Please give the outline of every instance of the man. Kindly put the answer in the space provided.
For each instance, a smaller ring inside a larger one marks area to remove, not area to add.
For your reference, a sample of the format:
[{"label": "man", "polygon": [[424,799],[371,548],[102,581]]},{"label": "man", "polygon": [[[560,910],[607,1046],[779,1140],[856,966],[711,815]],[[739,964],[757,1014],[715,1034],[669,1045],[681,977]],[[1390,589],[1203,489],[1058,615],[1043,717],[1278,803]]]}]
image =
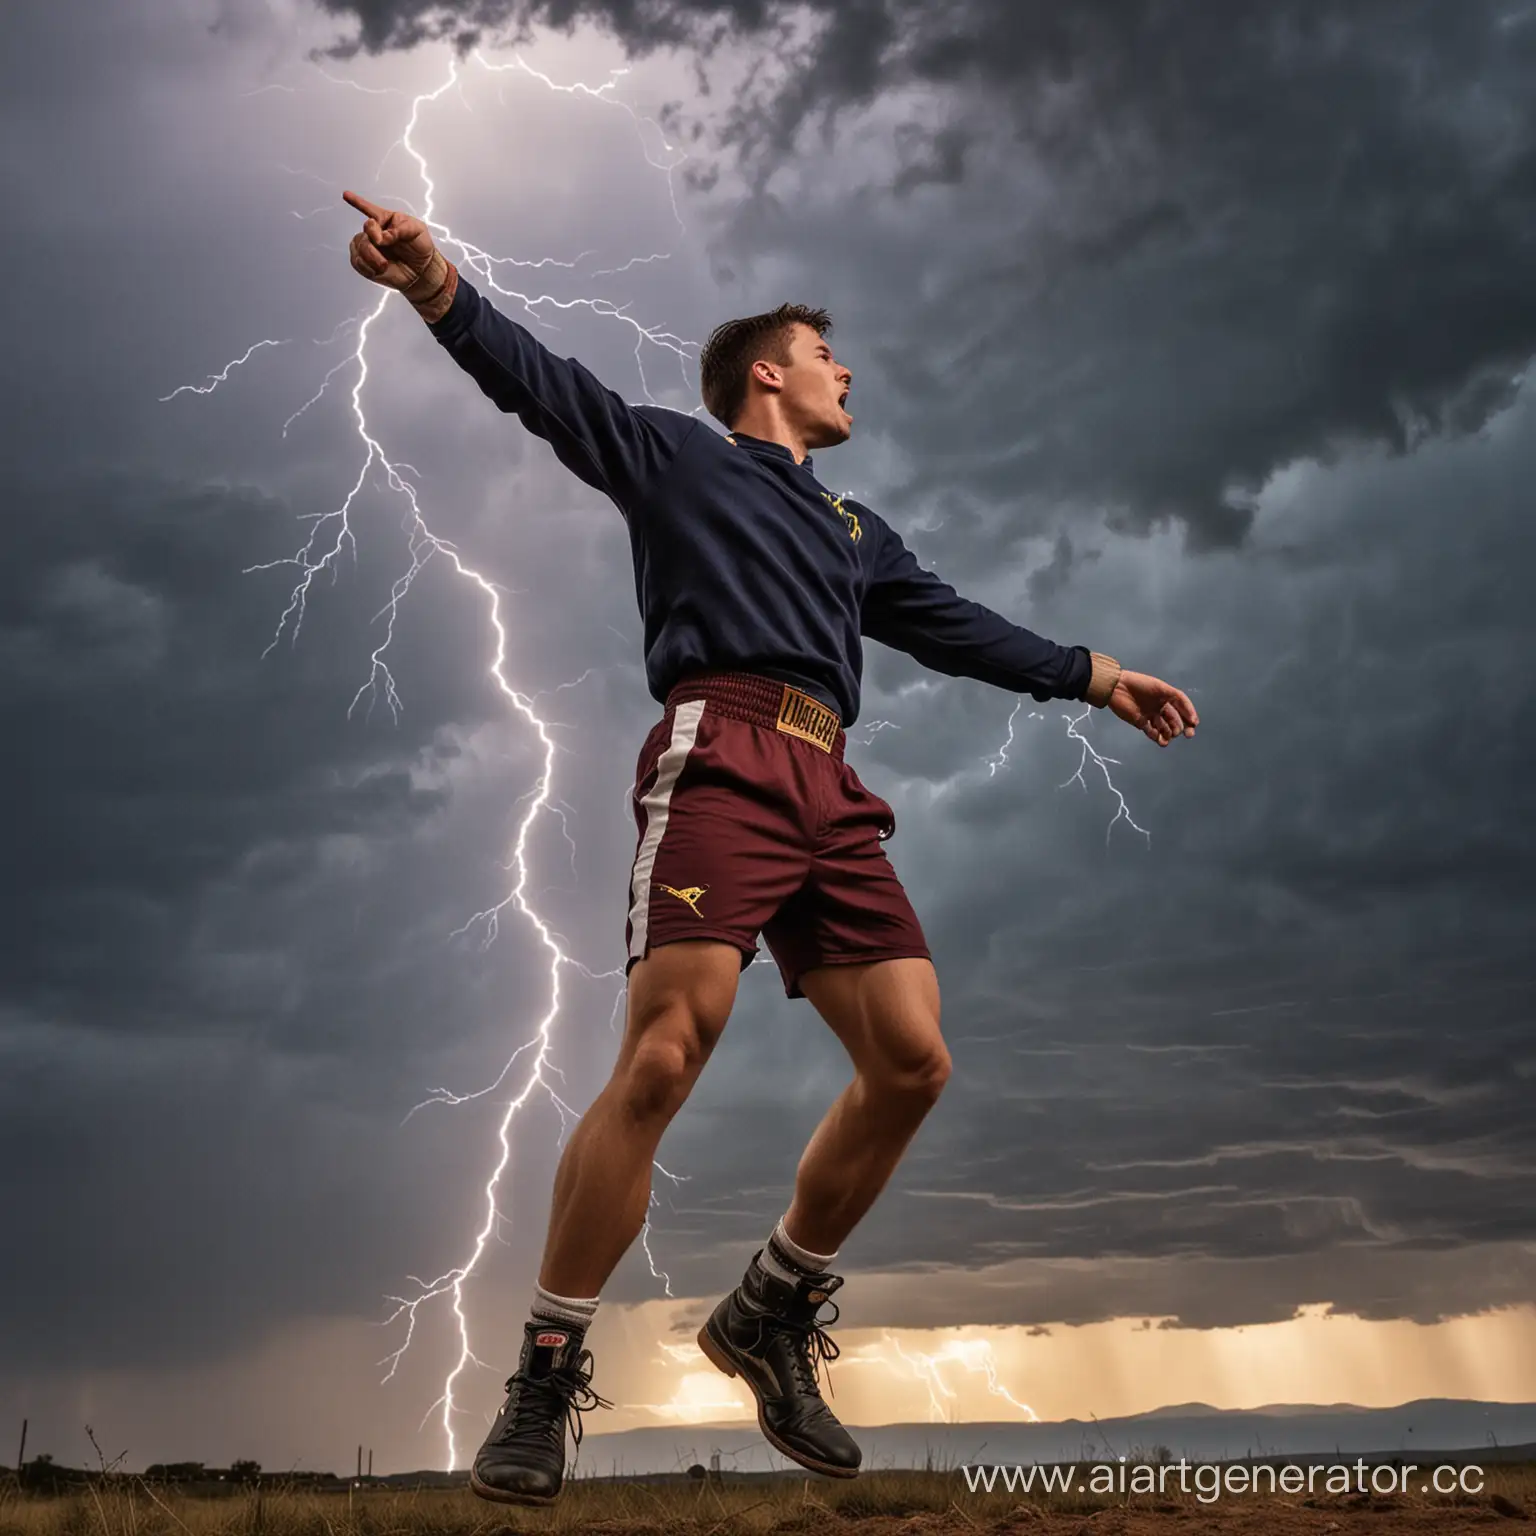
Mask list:
[{"label": "man", "polygon": [[627,1025],[612,1078],[581,1120],[557,1170],[548,1237],[518,1367],[470,1478],[477,1494],[507,1503],[549,1504],[562,1489],[568,1420],[579,1444],[582,1412],[599,1404],[584,1339],[602,1286],[644,1226],[654,1152],[720,1036],[761,932],[791,997],[808,997],[848,1051],[855,1073],[803,1152],[790,1209],[697,1336],[705,1356],[754,1392],[762,1433],[785,1456],[825,1475],[855,1476],[861,1452],[820,1396],[817,1363],[837,1356],[820,1311],[842,1282],[829,1266],[885,1184],[949,1075],[936,978],[921,927],[883,849],[895,816],[843,760],[844,729],[858,717],[862,635],[908,652],[933,671],[1108,708],[1162,746],[1199,723],[1185,694],[1085,647],[1060,647],[964,599],[919,564],[871,509],[826,490],[814,476],[810,453],[848,440],[850,371],[832,357],[826,312],[793,305],[718,327],[700,354],[701,396],[727,436],[689,414],[626,403],[573,360],[560,359],[492,305],[436,249],[422,221],[345,192],[366,220],[349,247],[352,267],[370,280],[404,292],[438,339],[494,403],[548,442],[563,465],[617,504],[631,537],[650,692],[665,708],[639,752],[632,800],[639,834],[629,893]]}]

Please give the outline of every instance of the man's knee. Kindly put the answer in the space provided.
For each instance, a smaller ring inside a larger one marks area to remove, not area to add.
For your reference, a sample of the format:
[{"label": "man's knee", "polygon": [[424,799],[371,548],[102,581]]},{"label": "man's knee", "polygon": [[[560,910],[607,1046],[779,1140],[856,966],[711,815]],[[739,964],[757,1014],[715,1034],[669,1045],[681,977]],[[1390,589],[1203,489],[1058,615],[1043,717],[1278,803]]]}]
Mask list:
[{"label": "man's knee", "polygon": [[624,1105],[638,1120],[668,1120],[684,1102],[725,1025],[734,1000],[739,964],[738,952],[726,944],[678,943],[658,947],[631,971],[626,1041],[613,1075]]},{"label": "man's knee", "polygon": [[923,1088],[933,1101],[937,1099],[950,1079],[952,1072],[952,1058],[941,1040],[925,1062]]},{"label": "man's knee", "polygon": [[949,1052],[935,1030],[933,1037],[908,1054],[889,1064],[888,1090],[925,1107],[930,1107],[936,1103],[951,1075],[952,1061]]},{"label": "man's knee", "polygon": [[886,1102],[896,1101],[922,1112],[936,1102],[951,1074],[952,1062],[941,1033],[941,1000],[936,974],[930,959],[902,958],[849,967],[826,965],[802,976],[802,987],[850,1053],[858,1079],[869,1093]]},{"label": "man's knee", "polygon": [[681,1011],[655,1021],[646,1029],[627,1058],[620,1063],[616,1076],[625,1106],[634,1117],[641,1120],[670,1119],[686,1099],[709,1054],[709,1047],[696,1023]]},{"label": "man's knee", "polygon": [[902,1020],[888,1018],[877,1036],[877,1043],[859,1065],[860,1074],[881,1097],[897,1099],[924,1111],[936,1103],[952,1073],[952,1060],[939,1029],[937,1016],[919,1007]]}]

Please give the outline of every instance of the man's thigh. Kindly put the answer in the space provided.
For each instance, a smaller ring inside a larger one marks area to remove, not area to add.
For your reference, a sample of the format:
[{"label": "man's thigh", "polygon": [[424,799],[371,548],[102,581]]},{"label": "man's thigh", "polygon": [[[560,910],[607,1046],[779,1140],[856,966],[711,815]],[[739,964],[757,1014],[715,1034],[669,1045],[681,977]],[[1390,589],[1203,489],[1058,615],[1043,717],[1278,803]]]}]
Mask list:
[{"label": "man's thigh", "polygon": [[691,1077],[704,1065],[727,1024],[736,997],[740,972],[739,950],[732,943],[694,939],[652,945],[648,954],[629,969],[625,1029],[614,1071],[620,1074],[646,1045],[659,1040],[679,1053]]},{"label": "man's thigh", "polygon": [[936,972],[930,959],[901,957],[858,964],[823,965],[804,973],[800,980],[803,992],[846,1049],[857,1070],[874,1079],[889,1079],[923,1071],[936,1059],[948,1059],[940,1027],[940,995]]}]

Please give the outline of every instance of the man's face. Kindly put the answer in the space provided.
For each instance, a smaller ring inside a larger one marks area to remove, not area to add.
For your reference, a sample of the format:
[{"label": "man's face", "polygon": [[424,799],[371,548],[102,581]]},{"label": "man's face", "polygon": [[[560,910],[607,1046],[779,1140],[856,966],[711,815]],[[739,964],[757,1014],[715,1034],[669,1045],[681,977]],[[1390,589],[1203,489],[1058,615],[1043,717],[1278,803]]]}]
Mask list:
[{"label": "man's face", "polygon": [[796,323],[789,349],[790,363],[780,371],[783,382],[780,401],[786,417],[802,435],[806,448],[812,451],[833,446],[849,439],[853,419],[844,404],[851,382],[851,371],[835,361],[829,344],[810,326]]}]

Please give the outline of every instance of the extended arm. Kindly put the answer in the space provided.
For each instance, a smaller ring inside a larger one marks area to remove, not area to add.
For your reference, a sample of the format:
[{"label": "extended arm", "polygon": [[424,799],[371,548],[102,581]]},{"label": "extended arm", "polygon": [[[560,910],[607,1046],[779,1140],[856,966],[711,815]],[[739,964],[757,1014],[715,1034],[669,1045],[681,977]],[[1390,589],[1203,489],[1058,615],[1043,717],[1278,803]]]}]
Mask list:
[{"label": "extended arm", "polygon": [[378,207],[348,192],[344,198],[367,216],[363,231],[352,241],[352,267],[373,281],[402,292],[427,322],[435,337],[501,410],[517,415],[528,430],[550,442],[560,462],[588,484],[608,495],[627,516],[646,498],[672,460],[685,437],[699,425],[696,418],[659,408],[630,406],[574,359],[560,358],[482,296],[436,248],[422,220]]},{"label": "extended arm", "polygon": [[608,494],[627,515],[659,480],[689,432],[698,426],[697,418],[659,408],[632,407],[575,359],[558,357],[524,327],[503,314],[459,273],[448,277],[454,295],[440,318],[428,320],[433,335],[501,411],[516,414],[528,430],[550,442],[559,461],[586,483]]},{"label": "extended arm", "polygon": [[870,519],[880,540],[864,602],[861,627],[863,635],[909,654],[929,669],[948,675],[974,678],[1014,692],[1027,692],[1040,703],[1052,698],[1079,699],[1099,707],[1108,703],[1120,674],[1119,664],[1111,657],[1082,646],[1064,647],[1013,623],[989,608],[964,598],[935,574],[923,569],[895,532],[880,519]]}]

